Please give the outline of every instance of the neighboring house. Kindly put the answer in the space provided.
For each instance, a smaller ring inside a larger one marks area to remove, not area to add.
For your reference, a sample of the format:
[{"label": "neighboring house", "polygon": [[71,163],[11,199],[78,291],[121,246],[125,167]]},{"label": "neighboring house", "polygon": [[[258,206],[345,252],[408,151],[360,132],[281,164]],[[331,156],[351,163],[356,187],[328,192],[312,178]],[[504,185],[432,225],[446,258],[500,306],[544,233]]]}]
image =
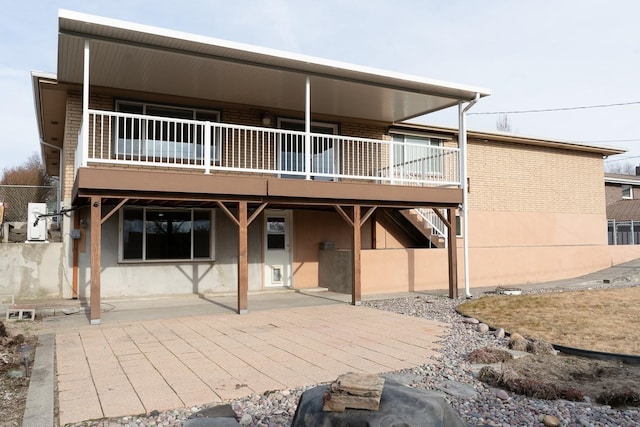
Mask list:
[{"label": "neighboring house", "polygon": [[605,189],[607,205],[608,235],[608,243],[611,245],[636,245],[640,244],[640,175],[640,167],[637,167],[635,175],[610,174],[610,173],[605,174]]},{"label": "neighboring house", "polygon": [[[619,150],[503,134],[465,132],[465,111],[480,98],[490,94],[488,90],[308,57],[61,10],[59,20],[57,74],[32,73],[43,158],[49,174],[61,176],[64,243],[62,297],[90,298],[92,323],[100,323],[100,297],[190,293],[237,292],[239,313],[247,312],[249,291],[286,287],[301,289],[322,286],[351,294],[353,303],[359,305],[361,294],[447,288],[453,296],[464,273],[464,244],[468,244],[468,281],[474,286],[513,284],[570,277],[628,260],[634,254],[609,251],[605,234],[592,231],[604,228],[603,156],[618,154]],[[407,120],[449,107],[459,108],[460,129],[408,124]],[[456,220],[468,182],[468,236],[456,237],[465,227]]]}]

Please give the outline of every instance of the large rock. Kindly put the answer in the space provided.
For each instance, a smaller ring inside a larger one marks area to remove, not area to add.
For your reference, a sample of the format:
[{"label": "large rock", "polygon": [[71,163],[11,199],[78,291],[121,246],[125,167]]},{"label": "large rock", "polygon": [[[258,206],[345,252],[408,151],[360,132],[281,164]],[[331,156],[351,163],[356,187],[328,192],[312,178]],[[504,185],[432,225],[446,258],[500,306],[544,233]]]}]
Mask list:
[{"label": "large rock", "polygon": [[319,386],[306,391],[302,395],[292,422],[291,427],[305,427],[309,426],[326,427],[360,426],[375,427],[385,427],[393,425],[407,427],[467,427],[466,423],[456,414],[442,395],[436,392],[416,389],[404,386],[392,380],[387,379],[383,388],[379,409],[375,411],[356,409],[348,409],[343,412],[326,412],[322,410],[324,393],[328,390],[328,386]]}]

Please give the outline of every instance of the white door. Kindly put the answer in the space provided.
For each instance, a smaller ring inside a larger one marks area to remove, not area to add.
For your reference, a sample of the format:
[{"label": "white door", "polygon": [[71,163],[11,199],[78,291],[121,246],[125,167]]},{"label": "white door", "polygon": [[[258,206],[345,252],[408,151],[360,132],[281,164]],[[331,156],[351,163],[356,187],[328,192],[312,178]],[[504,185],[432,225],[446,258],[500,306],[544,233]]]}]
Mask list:
[{"label": "white door", "polygon": [[291,261],[291,235],[290,231],[291,215],[291,210],[274,211],[265,210],[265,219],[264,260],[264,265],[265,287],[288,287],[292,285],[291,280],[291,274],[292,270]]}]

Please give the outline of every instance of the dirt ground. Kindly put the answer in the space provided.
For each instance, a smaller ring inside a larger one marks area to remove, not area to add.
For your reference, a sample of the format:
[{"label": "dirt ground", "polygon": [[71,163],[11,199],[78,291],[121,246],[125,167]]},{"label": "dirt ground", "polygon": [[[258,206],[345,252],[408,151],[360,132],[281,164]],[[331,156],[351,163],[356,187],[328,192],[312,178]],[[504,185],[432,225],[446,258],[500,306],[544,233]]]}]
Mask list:
[{"label": "dirt ground", "polygon": [[560,354],[561,355],[533,355],[505,361],[501,367],[502,374],[497,378],[490,374],[481,373],[480,378],[491,385],[501,387],[517,393],[539,398],[554,399],[559,398],[580,401],[587,397],[593,402],[615,406],[640,406],[640,365],[630,364],[614,361],[597,360]]},{"label": "dirt ground", "polygon": [[0,426],[6,427],[22,425],[22,419],[24,411],[29,382],[29,378],[23,376],[22,378],[10,378],[7,373],[12,370],[24,372],[23,357],[19,350],[21,345],[29,345],[31,349],[30,365],[33,361],[33,356],[36,343],[35,337],[31,336],[25,336],[16,332],[10,327],[5,329],[4,323],[0,321]]}]

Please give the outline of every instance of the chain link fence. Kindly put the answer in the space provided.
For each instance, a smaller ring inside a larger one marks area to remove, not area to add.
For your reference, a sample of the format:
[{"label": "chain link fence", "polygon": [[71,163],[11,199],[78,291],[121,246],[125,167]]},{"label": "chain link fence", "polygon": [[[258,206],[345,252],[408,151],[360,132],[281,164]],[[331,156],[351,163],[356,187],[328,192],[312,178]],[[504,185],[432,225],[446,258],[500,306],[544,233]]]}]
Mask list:
[{"label": "chain link fence", "polygon": [[57,209],[57,186],[39,186],[17,185],[0,185],[0,223],[7,222],[26,222],[28,219],[28,203],[46,203],[48,207],[48,211],[52,212]]},{"label": "chain link fence", "polygon": [[640,245],[640,221],[624,221],[608,220],[608,245]]}]

